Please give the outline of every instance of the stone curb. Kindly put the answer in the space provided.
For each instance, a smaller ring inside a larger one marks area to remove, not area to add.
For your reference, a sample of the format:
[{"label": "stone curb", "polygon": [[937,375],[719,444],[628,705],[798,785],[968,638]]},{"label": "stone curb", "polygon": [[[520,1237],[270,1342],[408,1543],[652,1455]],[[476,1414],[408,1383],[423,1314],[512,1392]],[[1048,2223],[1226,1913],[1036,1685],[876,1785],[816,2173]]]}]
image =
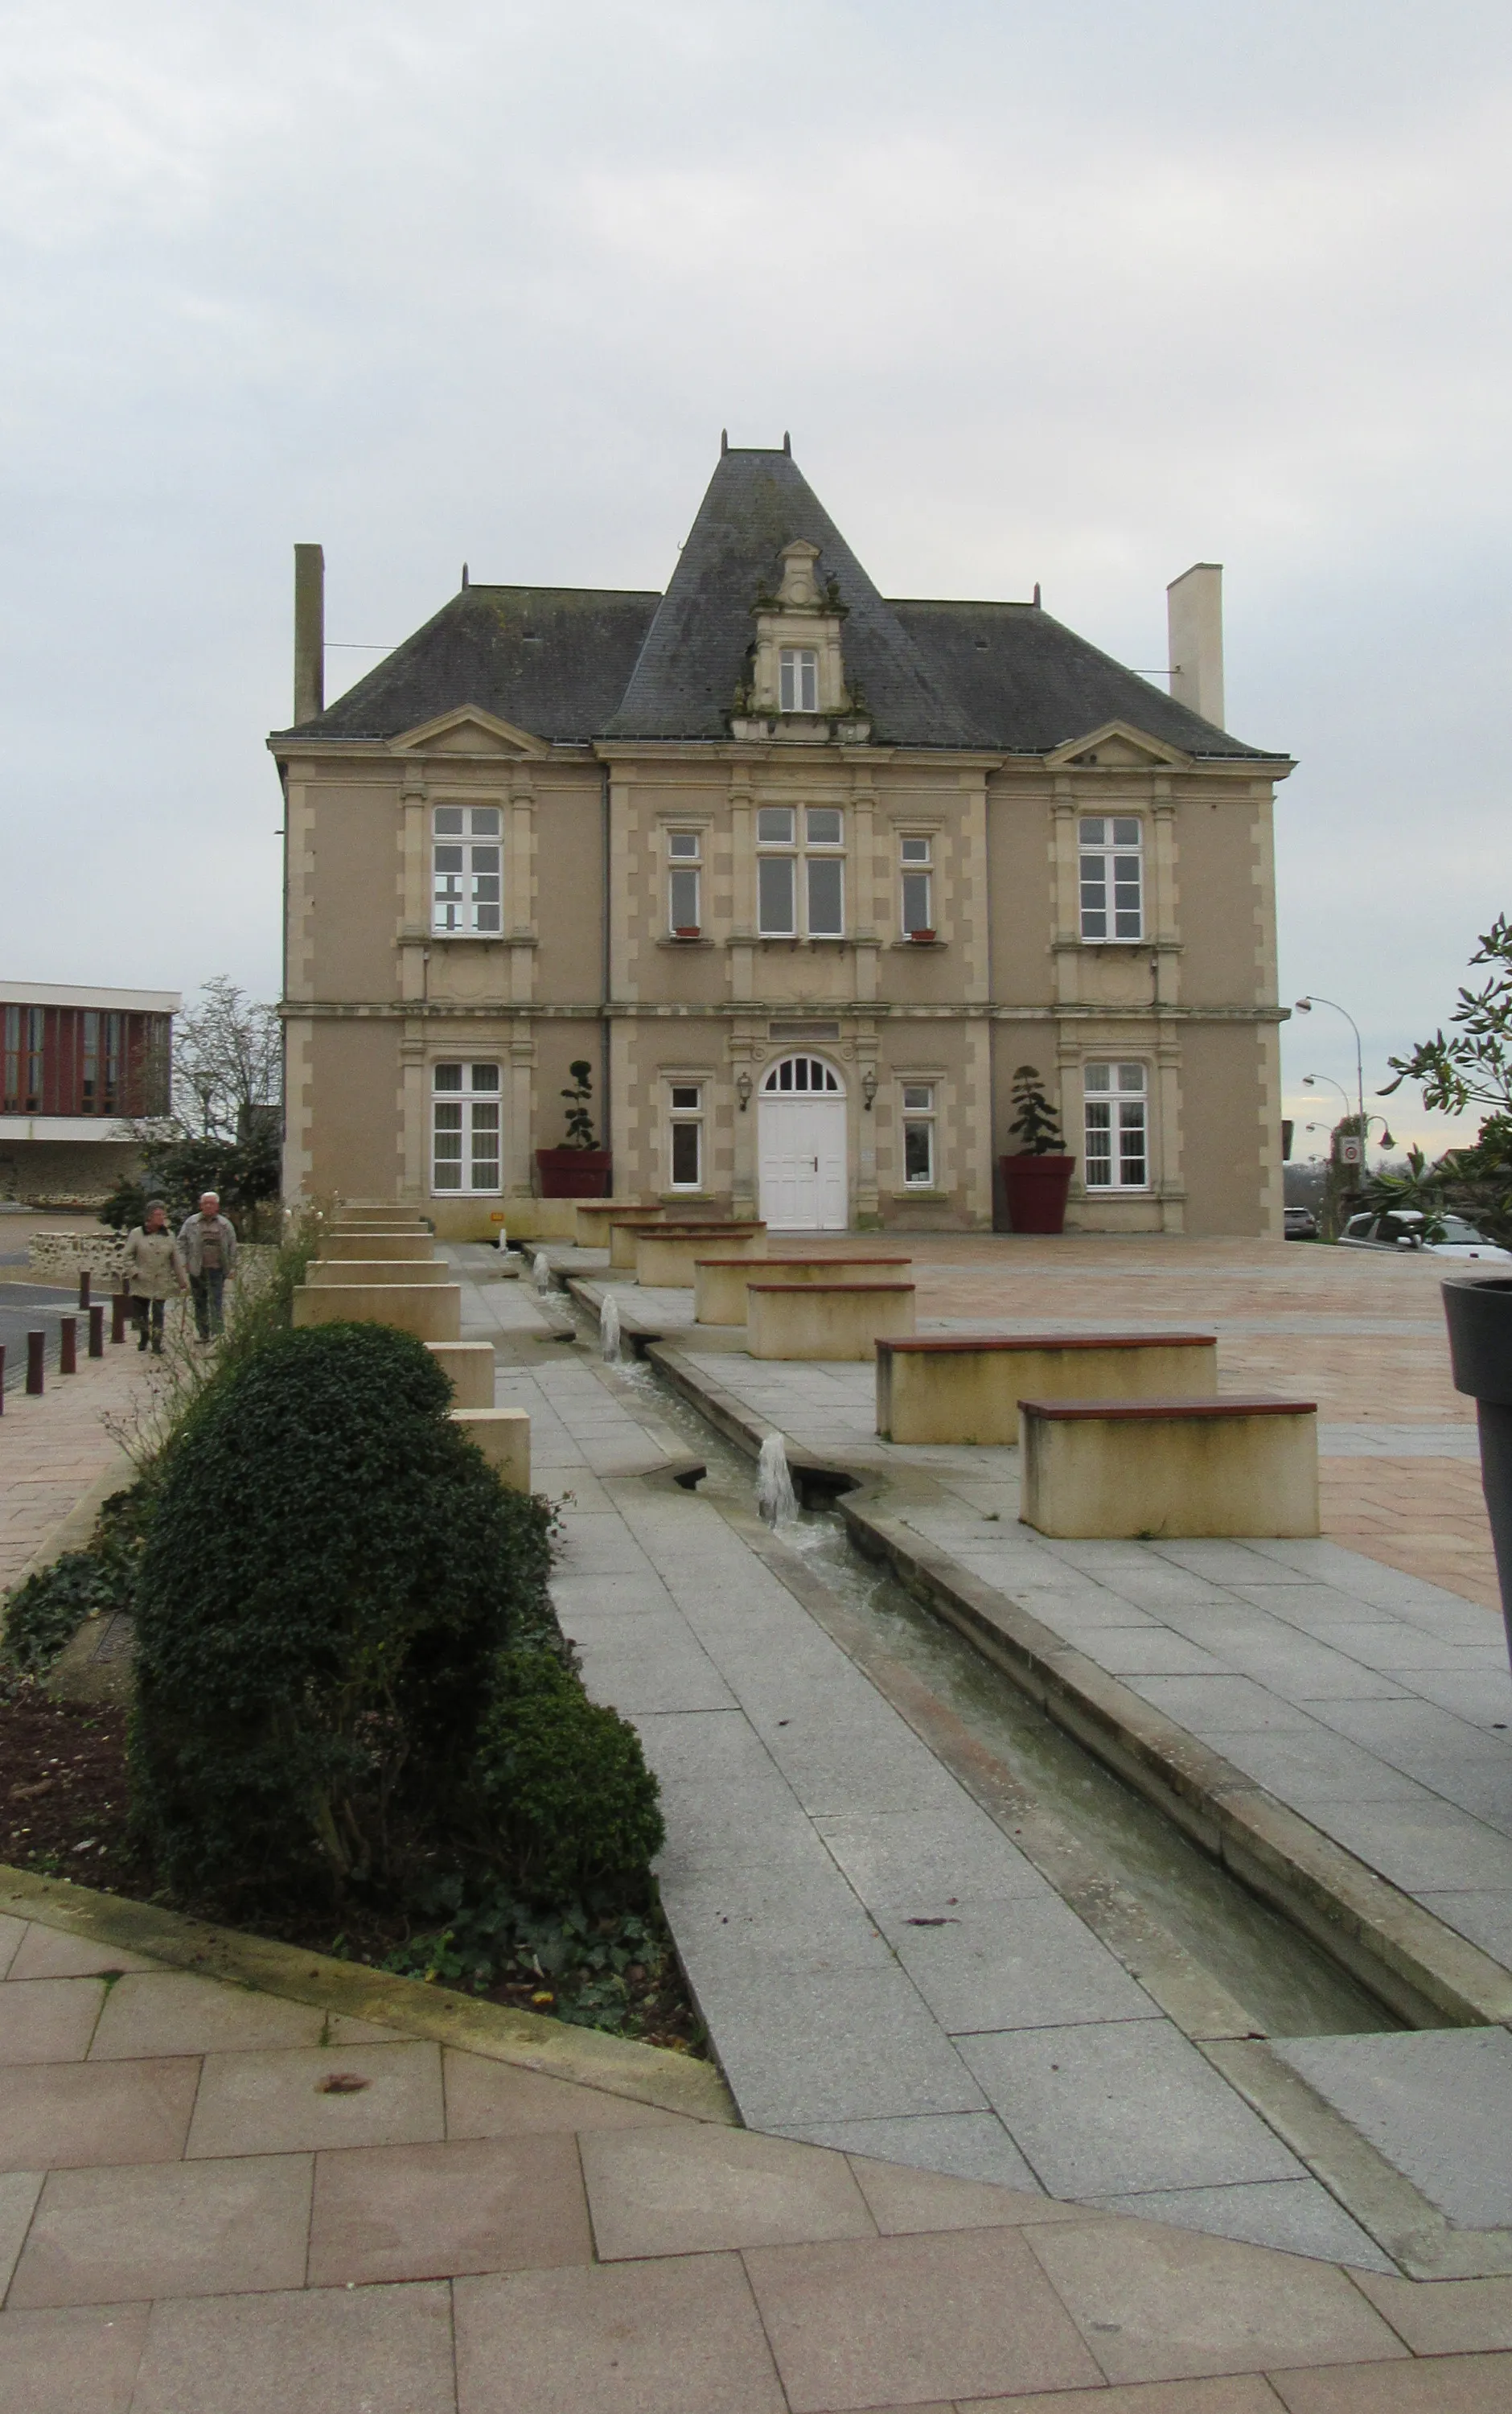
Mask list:
[{"label": "stone curb", "polygon": [[[1512,2025],[1512,1974],[1080,1652],[1064,1639],[915,1534],[883,1506],[893,1487],[873,1469],[822,1463],[796,1446],[789,1458],[801,1493],[806,1473],[820,1480],[865,1557],[885,1562],[914,1595],[946,1619],[1051,1717],[1253,1891],[1268,1901],[1411,2027]],[[766,1427],[688,1354],[663,1340],[647,1346],[646,1354],[679,1393],[741,1450],[756,1456]]]},{"label": "stone curb", "polygon": [[709,2123],[739,2125],[732,2100],[717,2069],[672,2051],[478,2001],[439,1986],[379,1972],[273,1940],[202,1922],[150,1903],[141,1903],[0,1864],[0,1911],[193,1972],[400,2031],[493,2060]]}]

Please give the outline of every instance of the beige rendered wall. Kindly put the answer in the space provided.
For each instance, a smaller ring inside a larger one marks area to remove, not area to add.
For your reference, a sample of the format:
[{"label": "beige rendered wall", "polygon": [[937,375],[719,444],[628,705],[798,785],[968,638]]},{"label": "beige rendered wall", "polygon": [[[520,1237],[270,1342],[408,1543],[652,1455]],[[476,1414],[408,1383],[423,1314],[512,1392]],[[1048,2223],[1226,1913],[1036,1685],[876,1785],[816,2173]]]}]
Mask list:
[{"label": "beige rendered wall", "polygon": [[1191,1233],[1281,1234],[1280,1100],[1272,1068],[1278,1049],[1274,1025],[1193,1023],[1184,1036],[1184,1110],[1187,1201],[1186,1228]]},{"label": "beige rendered wall", "polygon": [[396,1200],[400,1194],[402,1165],[399,1140],[399,1025],[391,1019],[322,1017],[312,1022],[301,1097],[290,1101],[290,1129],[297,1120],[308,1136],[309,1170],[304,1185],[308,1195],[319,1199],[338,1196]]}]

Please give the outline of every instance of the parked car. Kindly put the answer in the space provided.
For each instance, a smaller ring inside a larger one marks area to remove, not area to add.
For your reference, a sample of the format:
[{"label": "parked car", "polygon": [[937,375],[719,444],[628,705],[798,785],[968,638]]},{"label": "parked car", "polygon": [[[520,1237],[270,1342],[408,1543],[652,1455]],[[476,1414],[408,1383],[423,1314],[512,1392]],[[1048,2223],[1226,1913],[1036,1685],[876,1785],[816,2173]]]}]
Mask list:
[{"label": "parked car", "polygon": [[1303,1205],[1296,1205],[1283,1208],[1283,1234],[1287,1240],[1315,1240],[1318,1234],[1317,1217],[1312,1210]]},{"label": "parked car", "polygon": [[1438,1219],[1443,1229],[1440,1240],[1427,1241],[1422,1231],[1427,1220],[1422,1211],[1402,1209],[1379,1213],[1363,1213],[1349,1218],[1340,1238],[1340,1245],[1398,1251],[1417,1251],[1456,1259],[1479,1259],[1512,1263],[1512,1253],[1488,1241],[1473,1224],[1459,1215],[1446,1214]]}]

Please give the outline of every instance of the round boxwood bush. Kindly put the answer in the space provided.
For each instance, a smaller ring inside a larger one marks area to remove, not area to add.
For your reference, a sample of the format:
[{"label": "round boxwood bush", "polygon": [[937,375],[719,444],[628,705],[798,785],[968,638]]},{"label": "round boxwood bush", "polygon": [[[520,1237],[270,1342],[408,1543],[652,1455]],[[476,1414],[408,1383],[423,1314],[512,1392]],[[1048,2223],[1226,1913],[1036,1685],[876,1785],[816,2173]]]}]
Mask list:
[{"label": "round boxwood bush", "polygon": [[475,1840],[482,1856],[503,1866],[513,1885],[528,1899],[555,1902],[599,1894],[634,1900],[645,1891],[651,1859],[665,1840],[657,1781],[645,1766],[638,1735],[614,1709],[589,1701],[575,1672],[554,1654],[537,1648],[501,1651],[495,1664],[493,1687],[467,1784]]},{"label": "round boxwood bush", "polygon": [[378,1325],[335,1325],[277,1336],[205,1393],[164,1467],[137,1588],[137,1703],[129,1748],[133,1821],[163,1881],[182,1893],[222,1900],[361,1886],[393,1893],[446,1837],[458,1781],[468,1766],[501,1648],[560,1649],[545,1592],[548,1512],[542,1502],[509,1492],[449,1415],[450,1385],[433,1357],[413,1338]]}]

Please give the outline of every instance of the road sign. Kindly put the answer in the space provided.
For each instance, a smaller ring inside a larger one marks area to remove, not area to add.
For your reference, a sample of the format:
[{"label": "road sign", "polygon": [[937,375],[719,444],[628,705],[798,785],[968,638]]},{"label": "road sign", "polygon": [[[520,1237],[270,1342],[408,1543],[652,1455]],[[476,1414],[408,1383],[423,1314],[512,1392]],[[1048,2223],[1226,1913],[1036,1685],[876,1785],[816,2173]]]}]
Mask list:
[{"label": "road sign", "polygon": [[1363,1143],[1358,1136],[1353,1135],[1339,1136],[1336,1143],[1338,1161],[1344,1166],[1357,1168],[1361,1166],[1364,1160]]}]

